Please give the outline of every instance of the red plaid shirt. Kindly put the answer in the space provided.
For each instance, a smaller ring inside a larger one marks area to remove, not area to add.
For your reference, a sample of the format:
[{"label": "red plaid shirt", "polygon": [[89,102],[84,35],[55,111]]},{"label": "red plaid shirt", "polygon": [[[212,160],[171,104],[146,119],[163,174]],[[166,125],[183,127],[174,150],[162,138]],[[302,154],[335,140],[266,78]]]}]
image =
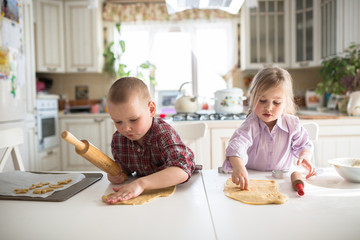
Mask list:
[{"label": "red plaid shirt", "polygon": [[120,163],[124,171],[128,173],[135,173],[139,176],[146,176],[164,169],[171,166],[175,166],[182,169],[190,176],[195,169],[194,156],[193,152],[182,142],[179,136],[173,128],[163,120],[155,117],[151,127],[144,137],[143,143],[144,147],[138,144],[137,141],[132,141],[121,135],[118,131],[114,132],[111,146],[113,155],[116,162]]}]

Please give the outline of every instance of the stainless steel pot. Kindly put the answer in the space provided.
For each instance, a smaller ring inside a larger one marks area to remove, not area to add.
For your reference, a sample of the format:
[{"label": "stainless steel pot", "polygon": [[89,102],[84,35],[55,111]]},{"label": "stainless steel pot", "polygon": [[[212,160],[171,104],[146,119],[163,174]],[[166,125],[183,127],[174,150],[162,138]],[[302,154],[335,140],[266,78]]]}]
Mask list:
[{"label": "stainless steel pot", "polygon": [[243,100],[247,98],[243,96],[243,90],[240,88],[229,88],[231,89],[226,89],[220,90],[215,92],[215,111],[216,113],[227,114],[238,114],[243,112]]}]

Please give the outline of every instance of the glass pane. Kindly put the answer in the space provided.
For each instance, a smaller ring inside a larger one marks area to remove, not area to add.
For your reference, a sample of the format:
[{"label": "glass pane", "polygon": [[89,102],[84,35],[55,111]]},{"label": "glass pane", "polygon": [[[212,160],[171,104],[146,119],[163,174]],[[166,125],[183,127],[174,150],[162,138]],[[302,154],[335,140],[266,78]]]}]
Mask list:
[{"label": "glass pane", "polygon": [[327,24],[326,17],[327,17],[326,10],[326,5],[322,7],[321,8],[321,32],[322,30],[321,39],[322,46],[321,55],[323,59],[326,55],[327,57],[327,38],[325,37],[326,35]]},{"label": "glass pane", "polygon": [[257,38],[256,31],[257,27],[256,20],[257,19],[256,16],[251,16],[250,19],[250,43],[251,47],[250,52],[250,59],[251,63],[256,63],[258,62],[257,57]]},{"label": "glass pane", "polygon": [[275,5],[273,1],[269,1],[268,4],[268,12],[274,12],[275,10]]},{"label": "glass pane", "polygon": [[197,30],[197,34],[196,35],[198,44],[197,49],[197,57],[198,79],[198,92],[199,96],[213,97],[213,95],[218,89],[226,88],[226,84],[221,75],[226,74],[229,70],[229,61],[231,61],[228,54],[231,49],[228,43],[228,34],[227,29],[221,28],[216,28],[212,27]]},{"label": "glass pane", "polygon": [[312,11],[308,11],[307,13],[306,11],[306,60],[312,60],[313,58],[313,13]]},{"label": "glass pane", "polygon": [[259,11],[262,12],[266,12],[266,9],[265,2],[259,2]]},{"label": "glass pane", "polygon": [[260,27],[260,36],[259,51],[260,57],[259,61],[262,62],[266,62],[266,33],[267,35],[266,26],[266,20],[265,16],[260,16],[259,29]]},{"label": "glass pane", "polygon": [[268,23],[269,29],[268,28],[269,42],[269,50],[267,56],[268,61],[273,62],[278,62],[276,61],[275,46],[275,36],[274,15],[271,15],[267,18],[269,19]]},{"label": "glass pane", "polygon": [[283,12],[284,10],[284,5],[283,1],[278,1],[277,4],[277,11],[279,12]]},{"label": "glass pane", "polygon": [[277,33],[278,41],[278,45],[277,62],[285,62],[285,42],[284,38],[285,34],[284,29],[284,16],[282,15],[278,15],[278,35]]},{"label": "glass pane", "polygon": [[[157,87],[156,85],[157,90],[178,90],[181,84],[192,79],[191,54],[191,39],[189,33],[177,32],[162,32],[154,35],[154,45],[152,49],[152,53],[153,59],[152,60],[157,68],[156,73]],[[171,81],[169,80],[171,77]]]},{"label": "glass pane", "polygon": [[296,0],[296,10],[300,10],[303,9],[303,0]]},{"label": "glass pane", "polygon": [[41,118],[42,134],[41,138],[43,139],[47,137],[55,136],[55,128],[56,130],[55,123],[55,118],[43,118],[42,120]]},{"label": "glass pane", "polygon": [[306,0],[306,8],[312,8],[313,4],[313,0]]},{"label": "glass pane", "polygon": [[[120,62],[127,65],[126,71],[132,71],[132,75],[136,75],[136,70],[138,66],[147,60],[149,60],[149,36],[147,31],[141,30],[129,30],[126,26],[122,26],[121,31],[121,37],[115,29],[114,31],[114,36],[115,42],[119,42],[121,40],[125,40],[125,52],[121,57]],[[119,44],[115,44],[116,51],[121,52]],[[135,55],[137,56],[136,58],[132,57]]]},{"label": "glass pane", "polygon": [[331,30],[330,45],[330,50],[329,55],[333,55],[336,54],[336,35],[337,31],[336,24],[337,15],[336,6],[336,0],[332,0],[334,1],[330,1],[330,2],[331,24],[330,23],[331,28],[332,32]]},{"label": "glass pane", "polygon": [[303,59],[303,28],[304,30],[303,21],[303,14],[301,13],[297,13],[299,14],[296,14],[296,52],[296,61],[302,61]]}]

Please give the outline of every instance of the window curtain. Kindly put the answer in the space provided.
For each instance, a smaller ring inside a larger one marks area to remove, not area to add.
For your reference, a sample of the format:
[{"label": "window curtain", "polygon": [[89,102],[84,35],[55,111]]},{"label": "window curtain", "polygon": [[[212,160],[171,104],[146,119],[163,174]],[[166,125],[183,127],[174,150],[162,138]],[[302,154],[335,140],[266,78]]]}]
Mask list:
[{"label": "window curtain", "polygon": [[169,15],[167,11],[166,3],[145,3],[123,4],[119,4],[107,2],[104,6],[103,11],[103,20],[111,22],[134,22],[157,21],[171,21],[194,20],[207,20],[212,21],[222,19],[239,19],[239,14],[235,15],[230,14],[224,11],[219,10],[193,9],[186,10],[175,14]]}]

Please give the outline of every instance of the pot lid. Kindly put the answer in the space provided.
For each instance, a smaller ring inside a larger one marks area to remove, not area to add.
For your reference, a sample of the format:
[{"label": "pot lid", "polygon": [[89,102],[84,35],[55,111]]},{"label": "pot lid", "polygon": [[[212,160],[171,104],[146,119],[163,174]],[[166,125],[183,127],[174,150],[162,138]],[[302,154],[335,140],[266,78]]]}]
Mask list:
[{"label": "pot lid", "polygon": [[227,89],[219,90],[215,92],[215,94],[220,93],[233,93],[243,95],[243,90],[240,88],[229,88]]}]

